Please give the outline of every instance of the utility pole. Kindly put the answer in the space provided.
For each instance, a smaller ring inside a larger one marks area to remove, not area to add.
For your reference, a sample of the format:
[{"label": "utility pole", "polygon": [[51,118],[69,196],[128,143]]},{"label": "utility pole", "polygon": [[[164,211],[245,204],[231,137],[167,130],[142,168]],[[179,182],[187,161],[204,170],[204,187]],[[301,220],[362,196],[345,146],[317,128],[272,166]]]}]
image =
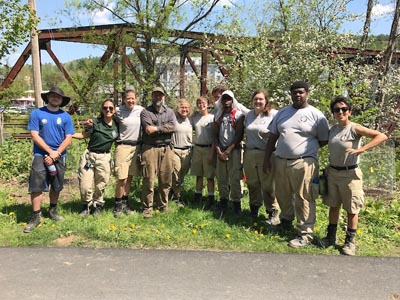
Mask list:
[{"label": "utility pole", "polygon": [[[31,51],[32,60],[33,78],[34,91],[36,106],[39,108],[43,106],[43,101],[41,97],[42,87],[41,75],[40,56],[40,52],[38,38],[37,28],[35,26],[31,32],[31,46],[32,44]],[[36,5],[35,0],[28,0],[28,4],[31,10],[36,18]]]}]

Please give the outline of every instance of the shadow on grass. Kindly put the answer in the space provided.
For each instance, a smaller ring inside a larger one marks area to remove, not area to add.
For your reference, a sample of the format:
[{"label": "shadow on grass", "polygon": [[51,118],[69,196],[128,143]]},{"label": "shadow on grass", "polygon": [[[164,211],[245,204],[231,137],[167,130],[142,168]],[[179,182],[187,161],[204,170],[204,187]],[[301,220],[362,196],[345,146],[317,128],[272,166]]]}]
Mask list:
[{"label": "shadow on grass", "polygon": [[32,206],[29,204],[17,203],[15,204],[9,205],[2,208],[1,212],[4,214],[9,215],[10,213],[14,213],[16,221],[19,222],[27,222],[31,218],[32,212]]}]

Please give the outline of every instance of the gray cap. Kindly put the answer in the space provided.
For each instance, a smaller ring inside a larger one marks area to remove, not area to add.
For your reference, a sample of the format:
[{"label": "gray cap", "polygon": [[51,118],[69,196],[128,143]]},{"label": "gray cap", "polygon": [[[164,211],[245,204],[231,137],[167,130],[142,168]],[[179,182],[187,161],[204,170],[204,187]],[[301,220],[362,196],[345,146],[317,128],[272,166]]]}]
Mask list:
[{"label": "gray cap", "polygon": [[152,93],[159,92],[161,92],[164,96],[165,94],[165,92],[163,88],[161,87],[155,87],[154,89],[153,87]]}]

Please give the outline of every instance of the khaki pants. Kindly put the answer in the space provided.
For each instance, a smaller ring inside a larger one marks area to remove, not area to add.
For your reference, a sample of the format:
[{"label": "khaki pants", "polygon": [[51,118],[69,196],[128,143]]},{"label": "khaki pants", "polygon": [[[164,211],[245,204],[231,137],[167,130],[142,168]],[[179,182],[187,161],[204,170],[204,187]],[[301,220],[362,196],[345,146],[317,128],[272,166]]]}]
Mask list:
[{"label": "khaki pants", "polygon": [[172,184],[173,158],[174,152],[169,146],[157,148],[150,145],[143,145],[142,157],[142,161],[143,183],[141,200],[142,202],[142,206],[145,212],[151,212],[153,208],[154,192],[155,180],[158,179],[158,192],[155,199],[156,209],[164,209],[168,207],[168,194]]},{"label": "khaki pants", "polygon": [[230,153],[228,161],[222,161],[219,159],[217,159],[216,174],[218,185],[219,195],[220,199],[232,199],[233,202],[240,202],[242,197],[241,186],[240,180],[243,178],[243,172],[241,162],[241,150],[235,149]]},{"label": "khaki pants", "polygon": [[174,151],[173,165],[172,182],[172,190],[173,192],[176,197],[180,198],[181,194],[181,185],[183,184],[184,178],[188,172],[190,167],[191,155],[191,149],[186,149],[184,150],[175,148],[173,151]]},{"label": "khaki pants", "polygon": [[246,182],[248,186],[249,192],[250,204],[260,207],[264,203],[267,211],[276,210],[279,208],[277,201],[275,197],[275,185],[273,173],[271,172],[267,174],[263,172],[263,163],[265,154],[265,150],[255,149],[246,149],[244,153],[244,162],[243,164],[246,177]]},{"label": "khaki pants", "polygon": [[104,200],[104,194],[105,188],[109,181],[111,172],[111,156],[109,153],[101,154],[97,154],[86,150],[81,157],[80,163],[78,171],[78,175],[79,185],[81,197],[81,201],[85,204],[89,206],[103,206],[105,201]]},{"label": "khaki pants", "polygon": [[303,159],[289,160],[276,157],[273,160],[274,165],[275,189],[277,200],[281,209],[281,218],[292,221],[296,215],[297,223],[297,228],[299,235],[305,235],[312,236],[314,226],[316,219],[316,199],[318,195],[318,170],[319,166],[317,161],[313,158],[309,157]]}]

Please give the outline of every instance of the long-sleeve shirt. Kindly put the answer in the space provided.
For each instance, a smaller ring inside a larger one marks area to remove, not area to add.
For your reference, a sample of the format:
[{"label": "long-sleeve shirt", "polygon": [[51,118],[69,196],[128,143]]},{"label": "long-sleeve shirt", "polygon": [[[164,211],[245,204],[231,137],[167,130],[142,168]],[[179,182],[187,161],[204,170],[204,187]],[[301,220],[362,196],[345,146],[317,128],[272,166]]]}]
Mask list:
[{"label": "long-sleeve shirt", "polygon": [[[142,140],[143,144],[154,145],[169,145],[171,142],[171,138],[176,126],[177,121],[175,114],[173,110],[163,105],[158,113],[153,106],[154,105],[150,105],[142,111],[140,116],[141,120],[142,132],[143,133]],[[157,127],[157,132],[150,135],[146,133],[146,126],[153,126]]]}]

